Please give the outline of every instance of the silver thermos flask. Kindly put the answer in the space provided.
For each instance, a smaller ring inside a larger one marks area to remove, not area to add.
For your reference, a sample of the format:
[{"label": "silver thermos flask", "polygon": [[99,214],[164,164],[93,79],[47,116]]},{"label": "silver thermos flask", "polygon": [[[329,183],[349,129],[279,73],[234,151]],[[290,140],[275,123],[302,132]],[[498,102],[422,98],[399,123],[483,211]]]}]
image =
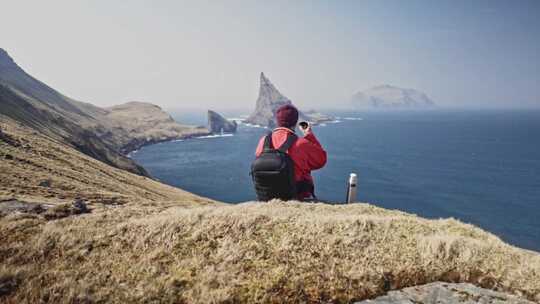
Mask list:
[{"label": "silver thermos flask", "polygon": [[351,173],[349,178],[348,185],[347,194],[346,203],[350,204],[355,202],[356,201],[357,191],[357,185],[358,179],[356,174],[355,173]]}]

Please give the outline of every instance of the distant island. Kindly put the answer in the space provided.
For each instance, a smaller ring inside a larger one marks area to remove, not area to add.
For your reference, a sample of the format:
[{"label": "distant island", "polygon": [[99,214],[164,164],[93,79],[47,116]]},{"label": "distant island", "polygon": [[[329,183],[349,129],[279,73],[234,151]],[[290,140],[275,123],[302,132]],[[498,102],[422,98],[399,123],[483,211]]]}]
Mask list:
[{"label": "distant island", "polygon": [[428,97],[427,94],[415,89],[407,89],[389,85],[379,85],[357,93],[352,96],[351,103],[354,108],[377,109],[425,109],[435,107],[435,102]]},{"label": "distant island", "polygon": [[[255,109],[249,117],[244,122],[270,128],[275,128],[275,112],[280,107],[287,104],[293,104],[291,100],[279,92],[266,76],[261,71],[260,78],[260,82],[259,95],[257,100]],[[314,111],[306,112],[299,111],[299,120],[307,121],[313,124],[318,124],[327,121],[333,120],[333,118],[331,117]]]}]

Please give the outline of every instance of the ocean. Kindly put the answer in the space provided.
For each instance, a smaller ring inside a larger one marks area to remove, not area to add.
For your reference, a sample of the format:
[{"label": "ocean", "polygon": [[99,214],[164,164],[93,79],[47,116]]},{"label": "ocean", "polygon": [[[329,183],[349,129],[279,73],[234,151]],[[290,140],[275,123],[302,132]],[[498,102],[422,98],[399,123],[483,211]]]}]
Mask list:
[{"label": "ocean", "polygon": [[[324,169],[314,172],[317,196],[324,200],[341,203],[345,200],[347,180],[351,172],[359,175],[358,200],[389,209],[397,209],[429,218],[441,218],[454,217],[464,222],[474,224],[497,235],[507,242],[524,248],[540,251],[540,111],[511,110],[477,110],[461,111],[334,113],[337,122],[314,127],[314,132],[328,153],[328,162]],[[235,203],[253,200],[255,195],[249,174],[249,169],[258,139],[270,130],[242,125],[234,136],[210,137],[168,142],[144,147],[130,156],[163,182],[200,195],[226,202]],[[176,120],[186,123],[205,124],[205,114],[175,114]],[[229,117],[238,115],[227,113]]]}]

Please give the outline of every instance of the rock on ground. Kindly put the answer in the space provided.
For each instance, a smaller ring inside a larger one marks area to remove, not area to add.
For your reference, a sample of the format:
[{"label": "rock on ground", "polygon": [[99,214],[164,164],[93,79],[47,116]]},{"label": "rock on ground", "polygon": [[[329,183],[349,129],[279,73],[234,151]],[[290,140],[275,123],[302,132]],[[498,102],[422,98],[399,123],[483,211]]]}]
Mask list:
[{"label": "rock on ground", "polygon": [[395,291],[391,291],[386,295],[374,299],[357,302],[359,304],[410,304],[429,303],[448,304],[467,303],[491,303],[495,304],[500,303],[525,304],[534,303],[515,296],[482,288],[466,283],[452,283],[436,282],[429,284],[407,288]]}]

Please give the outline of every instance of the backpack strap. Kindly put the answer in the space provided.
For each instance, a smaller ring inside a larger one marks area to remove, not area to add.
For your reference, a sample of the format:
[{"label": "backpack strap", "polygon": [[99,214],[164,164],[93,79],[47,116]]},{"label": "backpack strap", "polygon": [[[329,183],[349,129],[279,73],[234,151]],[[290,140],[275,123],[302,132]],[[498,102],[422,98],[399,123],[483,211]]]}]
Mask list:
[{"label": "backpack strap", "polygon": [[263,147],[263,151],[270,151],[274,150],[274,147],[272,141],[272,134],[270,131],[265,138]]},{"label": "backpack strap", "polygon": [[297,138],[296,134],[289,134],[286,140],[277,150],[283,153],[287,153],[286,152],[294,143],[297,139]]}]

